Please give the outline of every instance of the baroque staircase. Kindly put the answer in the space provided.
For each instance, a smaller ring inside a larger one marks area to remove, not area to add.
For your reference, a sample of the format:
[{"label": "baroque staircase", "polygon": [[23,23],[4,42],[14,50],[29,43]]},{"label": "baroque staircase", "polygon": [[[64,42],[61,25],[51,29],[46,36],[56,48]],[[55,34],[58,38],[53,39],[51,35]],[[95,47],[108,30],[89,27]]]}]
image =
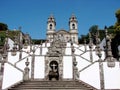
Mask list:
[{"label": "baroque staircase", "polygon": [[88,84],[87,84],[82,81],[72,80],[58,81],[45,81],[37,80],[33,80],[31,81],[24,81],[19,83],[15,85],[14,85],[8,89],[6,90],[97,90],[97,89],[93,87]]}]

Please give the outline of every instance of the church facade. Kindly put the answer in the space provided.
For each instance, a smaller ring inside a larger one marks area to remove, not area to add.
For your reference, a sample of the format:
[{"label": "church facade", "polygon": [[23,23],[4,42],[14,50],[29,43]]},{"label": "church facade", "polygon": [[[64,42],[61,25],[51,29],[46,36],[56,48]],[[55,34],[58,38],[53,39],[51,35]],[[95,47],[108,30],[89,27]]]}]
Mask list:
[{"label": "church facade", "polygon": [[53,41],[53,38],[57,36],[59,38],[65,39],[64,40],[64,41],[68,42],[72,41],[70,42],[78,43],[78,23],[77,19],[75,15],[72,15],[69,19],[69,31],[67,31],[63,29],[57,31],[56,28],[56,23],[55,19],[52,15],[48,18],[47,25],[47,30],[46,37],[47,35],[47,40],[51,42]]},{"label": "church facade", "polygon": [[[97,43],[98,44],[94,45],[90,34],[89,39],[89,44],[78,44],[78,30],[77,23],[78,25],[77,18],[73,15],[72,15],[69,20],[69,31],[63,30],[56,31],[55,25],[56,26],[55,18],[52,16],[49,17],[47,23],[47,41],[49,42],[44,42],[40,44],[31,44],[28,39],[29,39],[28,34],[25,38],[25,43],[23,44],[19,43],[19,44],[7,37],[6,40],[4,47],[5,49],[2,55],[0,52],[0,89],[5,90],[107,90],[120,90],[120,62],[113,58],[111,50],[111,41],[108,34],[107,33],[107,28],[105,33],[106,37],[105,38],[107,39],[105,43],[106,43],[106,53],[105,50],[100,48],[100,44],[99,39],[100,38],[96,37]],[[9,44],[10,48],[7,48]],[[18,37],[20,38],[20,34]]]}]

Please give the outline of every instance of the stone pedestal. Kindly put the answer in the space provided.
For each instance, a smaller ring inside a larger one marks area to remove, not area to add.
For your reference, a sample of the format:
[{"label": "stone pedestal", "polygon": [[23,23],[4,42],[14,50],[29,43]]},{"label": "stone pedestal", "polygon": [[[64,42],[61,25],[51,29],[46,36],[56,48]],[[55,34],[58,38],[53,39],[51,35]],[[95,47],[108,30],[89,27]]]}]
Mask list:
[{"label": "stone pedestal", "polygon": [[24,70],[23,79],[25,81],[29,80],[29,72],[30,70],[27,66]]}]

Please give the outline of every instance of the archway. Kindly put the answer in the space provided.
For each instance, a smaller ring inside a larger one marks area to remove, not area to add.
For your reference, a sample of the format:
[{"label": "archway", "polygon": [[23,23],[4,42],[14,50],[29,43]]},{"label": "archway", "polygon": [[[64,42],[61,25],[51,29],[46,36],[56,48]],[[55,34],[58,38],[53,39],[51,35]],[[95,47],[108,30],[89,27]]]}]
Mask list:
[{"label": "archway", "polygon": [[59,80],[59,71],[58,62],[56,61],[51,61],[49,65],[50,68],[49,73],[49,80]]}]

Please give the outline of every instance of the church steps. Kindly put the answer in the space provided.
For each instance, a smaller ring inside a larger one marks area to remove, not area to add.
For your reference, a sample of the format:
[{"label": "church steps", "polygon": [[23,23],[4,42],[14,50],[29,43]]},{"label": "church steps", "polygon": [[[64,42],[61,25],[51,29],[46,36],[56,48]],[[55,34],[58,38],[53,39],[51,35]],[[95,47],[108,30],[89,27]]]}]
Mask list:
[{"label": "church steps", "polygon": [[10,90],[94,90],[92,89],[88,89],[84,88],[80,87],[82,88],[74,87],[44,87],[38,88],[40,87],[37,87],[33,88],[17,88],[7,89]]},{"label": "church steps", "polygon": [[6,89],[9,90],[96,90],[96,89],[89,85],[81,81],[80,82],[78,81],[71,81],[73,80],[69,81],[38,81],[35,80],[31,81],[25,81],[11,87],[12,88]]}]

